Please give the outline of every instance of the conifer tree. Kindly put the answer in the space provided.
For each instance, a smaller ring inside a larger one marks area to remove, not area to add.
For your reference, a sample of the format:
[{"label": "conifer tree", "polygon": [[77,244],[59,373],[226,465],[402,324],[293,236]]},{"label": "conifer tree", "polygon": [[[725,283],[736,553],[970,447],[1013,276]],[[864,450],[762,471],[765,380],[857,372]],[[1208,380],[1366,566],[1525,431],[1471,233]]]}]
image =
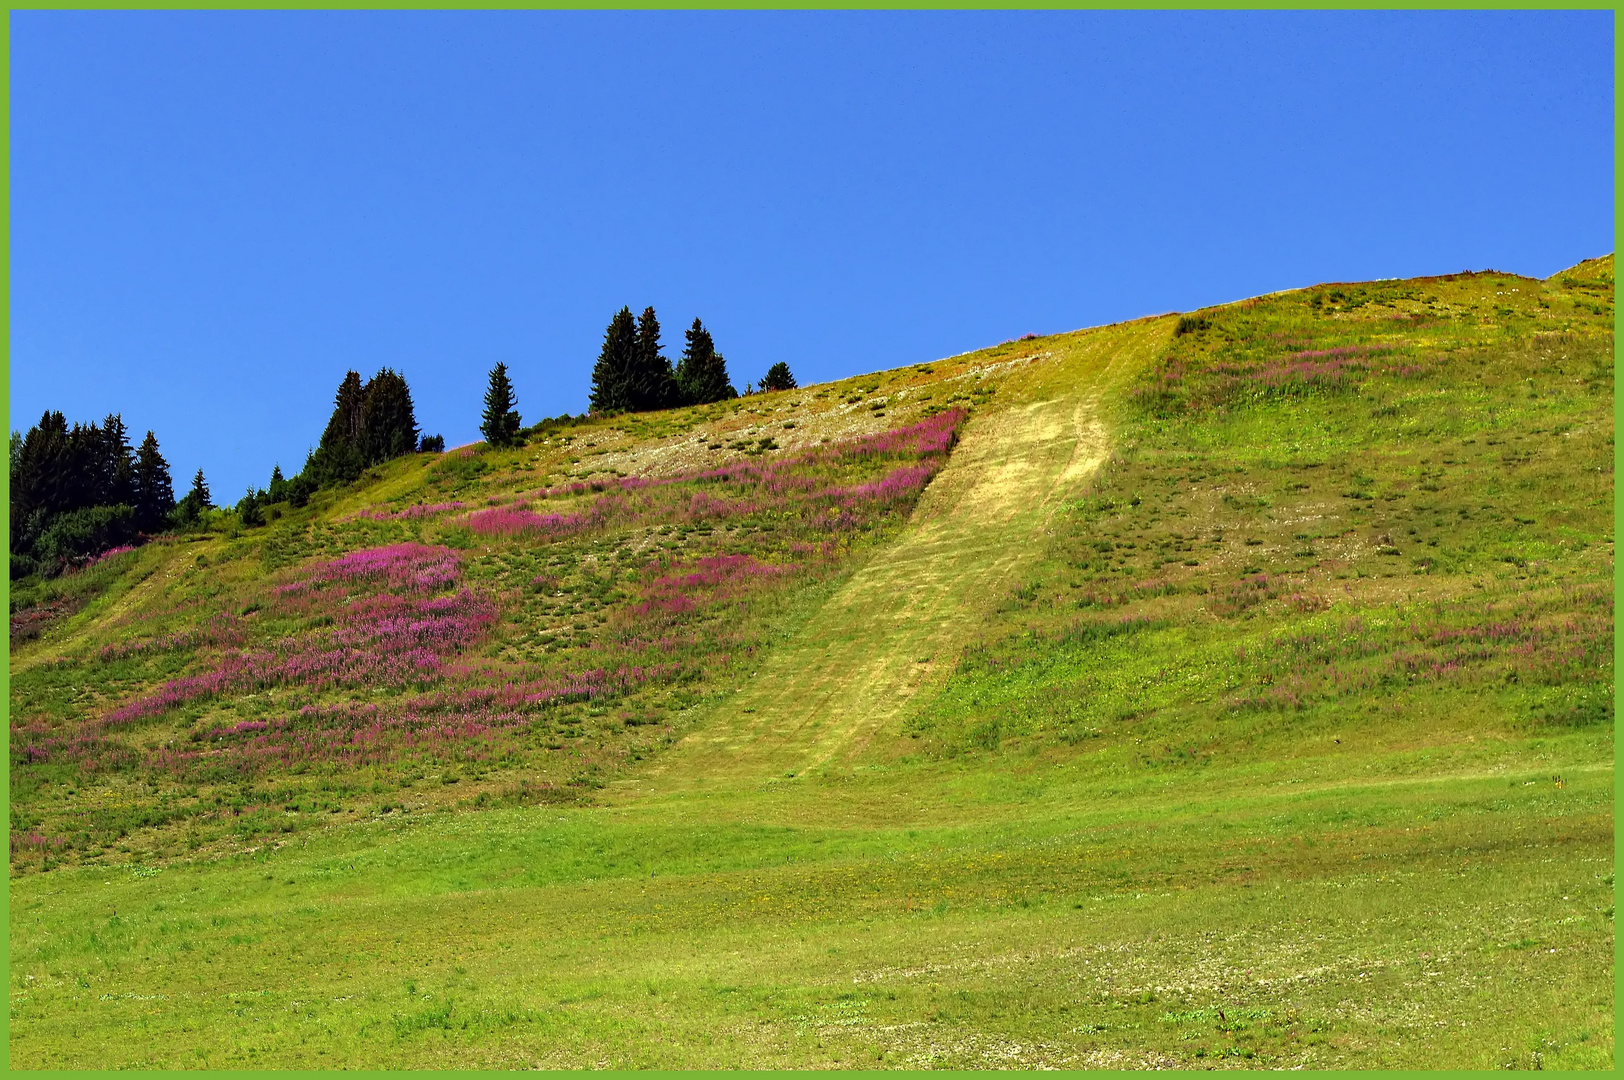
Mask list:
[{"label": "conifer tree", "polygon": [[637,320],[635,343],[635,371],[631,395],[631,410],[645,411],[665,408],[677,403],[676,386],[670,361],[660,352],[660,326],[654,309],[650,305]]},{"label": "conifer tree", "polygon": [[191,489],[176,505],[172,518],[182,524],[191,524],[198,520],[203,511],[213,507],[211,495],[202,469],[199,468],[193,479]]},{"label": "conifer tree", "polygon": [[168,464],[160,452],[158,443],[153,432],[149,429],[136,455],[133,486],[134,490],[135,526],[140,531],[151,533],[163,528],[176,503]]},{"label": "conifer tree", "polygon": [[629,307],[623,307],[612,319],[606,331],[604,343],[593,371],[590,407],[593,413],[615,413],[634,409],[634,383],[636,378],[638,339],[637,329]]},{"label": "conifer tree", "polygon": [[97,505],[134,505],[134,454],[129,441],[127,429],[120,414],[109,414],[101,425],[101,464],[98,470],[101,489],[96,500]]},{"label": "conifer tree", "polygon": [[261,505],[264,493],[258,492],[250,485],[247,489],[245,496],[238,503],[236,508],[242,524],[247,527],[254,527],[266,523]]},{"label": "conifer tree", "polygon": [[763,392],[795,389],[797,384],[786,362],[779,361],[771,366],[762,380],[760,385]]},{"label": "conifer tree", "polygon": [[68,434],[68,449],[67,466],[62,476],[60,495],[64,512],[96,505],[110,481],[107,457],[100,427],[93,423],[87,425],[76,422]]},{"label": "conifer tree", "polygon": [[289,485],[278,464],[274,465],[266,493],[268,503],[275,503],[286,501],[289,497]]},{"label": "conifer tree", "polygon": [[212,498],[202,469],[200,467],[194,477],[191,488],[186,498],[191,499],[200,510],[213,508]]},{"label": "conifer tree", "polygon": [[404,377],[388,368],[383,368],[368,383],[364,389],[361,422],[364,464],[373,465],[415,451],[419,435],[408,385]]},{"label": "conifer tree", "polygon": [[347,372],[335,397],[335,408],[318,445],[306,466],[312,480],[321,485],[350,482],[358,477],[367,464],[363,439],[363,416],[366,395],[358,372],[352,370]]},{"label": "conifer tree", "polygon": [[511,446],[516,443],[521,424],[519,413],[513,408],[516,403],[512,387],[507,376],[505,364],[499,362],[490,372],[488,388],[484,400],[485,407],[480,430],[489,446],[498,448]]},{"label": "conifer tree", "polygon": [[716,352],[711,334],[704,327],[700,319],[696,318],[691,328],[685,332],[686,345],[675,375],[679,396],[683,404],[704,404],[737,397],[738,393],[731,383],[726,370],[724,358]]},{"label": "conifer tree", "polygon": [[67,475],[72,466],[67,422],[62,412],[46,410],[37,424],[27,432],[15,457],[11,475],[11,500],[10,507],[13,544],[25,533],[24,523],[32,516],[46,517],[69,509]]}]

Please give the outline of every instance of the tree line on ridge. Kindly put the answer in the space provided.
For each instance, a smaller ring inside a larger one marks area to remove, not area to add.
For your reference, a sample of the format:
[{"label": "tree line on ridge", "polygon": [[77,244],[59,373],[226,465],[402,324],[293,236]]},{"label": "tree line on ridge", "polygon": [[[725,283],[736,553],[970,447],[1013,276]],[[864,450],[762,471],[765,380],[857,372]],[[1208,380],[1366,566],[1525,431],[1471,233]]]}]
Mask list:
[{"label": "tree line on ridge", "polygon": [[[96,423],[69,425],[62,412],[49,410],[24,434],[12,431],[10,443],[11,578],[57,574],[114,548],[137,544],[154,535],[196,527],[218,512],[202,469],[197,469],[186,496],[176,499],[169,466],[152,431],[134,448],[120,413]],[[275,465],[266,488],[250,488],[232,509],[243,527],[255,527],[281,515],[280,506],[303,507],[318,490],[351,484],[368,469],[409,453],[444,451],[444,437],[420,434],[407,380],[387,366],[364,383],[356,370],[348,371],[339,385],[330,419],[299,473],[289,478]],[[739,397],[711,334],[697,317],[685,334],[685,346],[676,366],[662,353],[659,322],[652,306],[636,317],[624,306],[610,321],[592,376],[588,415],[608,415],[713,403]],[[523,428],[507,366],[499,362],[489,374],[479,432],[493,449],[517,446],[547,425],[579,422],[568,414]],[[760,391],[793,389],[797,385],[786,363],[773,364],[759,384]]]}]

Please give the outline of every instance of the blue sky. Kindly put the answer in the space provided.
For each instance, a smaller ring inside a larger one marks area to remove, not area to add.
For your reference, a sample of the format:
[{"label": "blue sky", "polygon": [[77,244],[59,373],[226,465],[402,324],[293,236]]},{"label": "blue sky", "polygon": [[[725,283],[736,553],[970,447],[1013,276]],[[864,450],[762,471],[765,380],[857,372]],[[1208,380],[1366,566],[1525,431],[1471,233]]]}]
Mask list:
[{"label": "blue sky", "polygon": [[605,324],[621,305],[657,307],[673,360],[695,315],[706,320],[740,387],[783,359],[804,383],[939,358],[1031,332],[1054,332],[1327,281],[1495,269],[1542,276],[1613,248],[1613,13],[11,13],[11,427],[27,428],[47,406],[86,421],[118,410],[137,433],[155,429],[179,483],[203,466],[219,502],[265,481],[275,462],[292,473],[321,432],[343,372],[393,366],[409,378],[421,427],[456,444],[474,439],[487,369],[508,363],[525,420],[582,410]]}]

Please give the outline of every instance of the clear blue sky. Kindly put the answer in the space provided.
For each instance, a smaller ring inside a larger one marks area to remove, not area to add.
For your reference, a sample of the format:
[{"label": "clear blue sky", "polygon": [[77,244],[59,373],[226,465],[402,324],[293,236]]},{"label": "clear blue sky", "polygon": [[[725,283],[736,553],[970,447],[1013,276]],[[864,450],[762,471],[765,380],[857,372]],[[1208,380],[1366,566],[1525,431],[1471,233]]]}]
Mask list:
[{"label": "clear blue sky", "polygon": [[410,379],[421,427],[455,444],[474,439],[487,369],[508,363],[526,420],[582,410],[605,323],[621,305],[657,307],[673,360],[693,316],[706,320],[740,387],[782,359],[804,383],[937,358],[1031,332],[1059,331],[1315,283],[1492,268],[1542,276],[1613,248],[1613,13],[516,13],[12,13],[10,425],[26,429],[47,406],[84,421],[118,410],[137,434],[155,428],[179,486],[201,465],[219,501],[232,501],[279,462],[291,474],[321,432],[343,372],[394,366]]}]

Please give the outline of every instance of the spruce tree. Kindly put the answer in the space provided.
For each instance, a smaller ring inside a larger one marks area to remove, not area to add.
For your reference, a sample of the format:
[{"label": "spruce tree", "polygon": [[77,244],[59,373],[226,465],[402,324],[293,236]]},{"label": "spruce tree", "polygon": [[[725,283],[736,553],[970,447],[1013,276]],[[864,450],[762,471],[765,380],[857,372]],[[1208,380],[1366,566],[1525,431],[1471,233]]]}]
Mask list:
[{"label": "spruce tree", "polygon": [[604,343],[593,371],[590,407],[592,412],[606,414],[629,411],[634,408],[633,385],[636,377],[638,336],[634,319],[628,307],[623,307],[612,319],[606,331]]},{"label": "spruce tree", "polygon": [[129,441],[127,429],[120,414],[111,414],[105,418],[101,428],[102,463],[99,470],[101,489],[95,502],[99,505],[134,505],[134,454]]},{"label": "spruce tree", "polygon": [[723,357],[716,353],[712,336],[697,317],[691,328],[685,332],[686,345],[675,375],[679,396],[683,404],[703,404],[735,398],[739,395],[729,380]]},{"label": "spruce tree", "polygon": [[13,544],[23,535],[23,523],[33,515],[48,516],[66,510],[67,475],[71,467],[68,425],[63,413],[46,410],[38,423],[26,433],[16,454],[11,475],[11,498],[10,507]]},{"label": "spruce tree", "polygon": [[187,498],[192,500],[199,510],[213,508],[212,498],[202,469],[200,467],[195,475]]},{"label": "spruce tree", "polygon": [[199,468],[193,479],[191,489],[176,505],[171,519],[184,524],[191,524],[198,520],[203,511],[213,507],[211,495],[202,469]]},{"label": "spruce tree", "polygon": [[134,490],[135,526],[138,530],[149,533],[156,532],[163,528],[176,504],[169,468],[159,449],[154,433],[149,429],[136,455],[133,486]]},{"label": "spruce tree", "polygon": [[512,387],[507,376],[505,364],[499,362],[490,372],[488,388],[484,400],[485,407],[480,428],[489,446],[499,448],[511,446],[516,443],[521,424],[519,413],[513,408],[516,403]]},{"label": "spruce tree", "polygon": [[346,374],[335,397],[335,408],[318,445],[306,467],[312,480],[321,485],[349,482],[358,477],[366,465],[366,452],[363,439],[364,425],[365,390],[358,372],[351,370]]},{"label": "spruce tree", "polygon": [[264,493],[258,492],[250,485],[247,489],[245,496],[238,503],[236,508],[242,524],[246,527],[253,527],[263,525],[265,520],[261,505]]},{"label": "spruce tree", "polygon": [[97,505],[103,492],[110,484],[108,457],[101,429],[94,423],[86,425],[75,422],[68,436],[68,464],[64,474],[62,486],[63,511],[67,512]]},{"label": "spruce tree", "polygon": [[769,368],[760,385],[763,392],[795,389],[797,384],[789,368],[785,362],[780,361],[774,364]]},{"label": "spruce tree", "polygon": [[404,377],[388,368],[383,368],[364,387],[361,423],[364,465],[377,464],[414,451],[417,445],[418,431],[408,385]]},{"label": "spruce tree", "polygon": [[660,327],[654,310],[650,305],[637,320],[634,352],[636,358],[630,407],[635,411],[646,411],[666,408],[677,403],[676,386],[670,361],[660,352]]}]

